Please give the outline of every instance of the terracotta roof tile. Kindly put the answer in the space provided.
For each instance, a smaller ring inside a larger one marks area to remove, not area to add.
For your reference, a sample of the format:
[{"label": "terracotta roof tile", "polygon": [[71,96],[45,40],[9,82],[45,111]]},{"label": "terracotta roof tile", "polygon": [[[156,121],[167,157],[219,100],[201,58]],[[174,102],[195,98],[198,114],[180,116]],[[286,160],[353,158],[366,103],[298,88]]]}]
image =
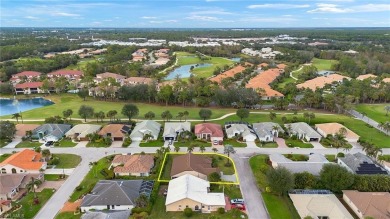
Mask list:
[{"label": "terracotta roof tile", "polygon": [[355,79],[358,80],[364,80],[370,78],[375,78],[378,76],[371,74],[363,74],[365,75],[360,75]]},{"label": "terracotta roof tile", "polygon": [[315,127],[321,129],[326,135],[330,134],[332,135],[338,133],[341,128],[345,128],[347,131],[346,136],[344,137],[351,138],[359,138],[359,135],[358,135],[344,126],[338,123],[325,123],[323,124],[316,124]]},{"label": "terracotta roof tile", "polygon": [[143,173],[150,172],[150,171],[154,164],[154,156],[152,155],[116,155],[112,162],[113,163],[120,163],[124,165],[122,166],[118,166],[114,168],[114,172],[117,173]]},{"label": "terracotta roof tile", "polygon": [[313,79],[306,81],[303,83],[297,85],[297,88],[308,88],[314,91],[316,89],[325,87],[326,84],[331,84],[334,82],[343,81],[341,80],[346,79],[350,80],[351,78],[337,74],[332,74],[328,76],[323,76],[317,77]]},{"label": "terracotta roof tile", "polygon": [[37,170],[41,169],[45,162],[41,162],[42,156],[41,154],[29,149],[25,149],[25,150],[19,152],[12,155],[2,162],[0,163],[0,167],[4,166],[8,164],[18,167],[22,169],[31,170]]},{"label": "terracotta roof tile", "polygon": [[272,89],[269,85],[271,83],[282,73],[278,70],[280,69],[270,69],[263,72],[262,72],[253,78],[247,83],[246,88],[261,89],[265,90],[265,96],[268,97],[274,97],[272,96],[279,97],[283,97],[284,95],[277,91]]},{"label": "terracotta roof tile", "polygon": [[386,192],[361,192],[354,190],[343,190],[343,194],[352,202],[363,215],[363,217],[372,217],[378,219],[388,219],[390,211],[390,193]]},{"label": "terracotta roof tile", "polygon": [[188,154],[178,156],[173,158],[172,166],[170,175],[172,176],[176,175],[185,171],[195,171],[203,174],[208,176],[210,174],[214,172],[218,172],[218,169],[211,166],[211,158],[207,157],[208,156],[194,154],[190,153],[186,153]]},{"label": "terracotta roof tile", "polygon": [[20,89],[33,88],[37,88],[42,87],[43,83],[44,82],[25,82],[27,83],[17,84],[16,83],[15,88]]},{"label": "terracotta roof tile", "polygon": [[96,77],[103,78],[108,78],[123,79],[127,77],[124,76],[119,74],[108,72],[104,72],[106,73],[97,74]]},{"label": "terracotta roof tile", "polygon": [[17,136],[21,136],[22,137],[26,135],[26,131],[31,131],[39,127],[41,125],[35,124],[16,124],[16,131],[15,135]]},{"label": "terracotta roof tile", "polygon": [[97,133],[100,135],[107,135],[109,133],[112,135],[110,136],[114,138],[117,137],[124,137],[125,135],[122,131],[122,130],[125,125],[121,124],[110,124],[105,126]]},{"label": "terracotta roof tile", "polygon": [[12,77],[20,77],[24,76],[31,77],[37,77],[41,75],[41,73],[40,72],[32,71],[25,71],[15,74],[13,74]]},{"label": "terracotta roof tile", "polygon": [[235,67],[216,76],[210,79],[210,80],[214,82],[221,83],[222,79],[232,77],[236,74],[243,72],[246,68],[240,65],[239,65]]},{"label": "terracotta roof tile", "polygon": [[203,123],[195,125],[195,134],[197,135],[203,133],[211,133],[211,137],[222,137],[224,136],[221,125],[212,123]]}]

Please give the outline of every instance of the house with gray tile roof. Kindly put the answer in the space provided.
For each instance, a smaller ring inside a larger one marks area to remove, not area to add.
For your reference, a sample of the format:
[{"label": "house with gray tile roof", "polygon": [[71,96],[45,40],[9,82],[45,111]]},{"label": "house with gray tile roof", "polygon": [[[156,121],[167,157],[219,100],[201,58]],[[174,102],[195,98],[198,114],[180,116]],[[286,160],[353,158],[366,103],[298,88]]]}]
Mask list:
[{"label": "house with gray tile roof", "polygon": [[45,124],[38,127],[32,131],[32,138],[39,139],[39,141],[45,141],[43,142],[51,141],[58,142],[64,135],[65,137],[65,133],[71,129],[71,125],[67,124]]},{"label": "house with gray tile roof", "polygon": [[166,122],[164,128],[163,137],[165,141],[177,141],[177,138],[180,133],[186,131],[191,131],[191,123],[189,122]]},{"label": "house with gray tile roof", "polygon": [[383,167],[376,163],[371,159],[367,156],[359,152],[358,153],[352,154],[346,154],[345,157],[339,157],[337,163],[338,161],[338,164],[344,167],[349,171],[356,174],[388,174],[388,173]]},{"label": "house with gray tile roof", "polygon": [[306,123],[302,122],[296,122],[298,123],[293,123],[285,124],[285,126],[291,137],[295,135],[298,139],[304,140],[309,142],[312,141],[320,141],[322,136],[317,132],[310,126]]},{"label": "house with gray tile roof", "polygon": [[253,123],[253,129],[256,133],[260,141],[268,142],[272,142],[274,141],[274,137],[278,137],[279,133],[284,131],[281,126],[277,123],[271,122],[263,122],[261,123]]},{"label": "house with gray tile roof", "polygon": [[132,132],[130,135],[130,138],[134,141],[139,141],[143,140],[144,136],[147,134],[151,135],[151,139],[156,140],[157,140],[158,137],[160,132],[161,126],[161,124],[157,122],[150,120],[147,120],[137,123]]},{"label": "house with gray tile roof", "polygon": [[130,217],[130,213],[132,213],[128,210],[120,210],[118,211],[96,211],[86,212],[86,213],[82,215],[81,219],[127,219]]},{"label": "house with gray tile roof", "polygon": [[280,154],[270,154],[269,158],[272,164],[273,168],[284,167],[294,173],[308,172],[314,175],[319,175],[319,174],[323,167],[323,165],[330,163],[322,154],[313,154],[309,155],[309,157],[308,161],[293,161],[285,157],[284,155]]},{"label": "house with gray tile roof", "polygon": [[229,122],[225,124],[225,130],[227,137],[227,138],[242,137],[243,141],[250,142],[252,142],[256,140],[257,136],[255,132],[249,124],[240,122]]},{"label": "house with gray tile roof", "polygon": [[81,211],[84,212],[90,211],[91,209],[98,210],[130,210],[135,207],[135,201],[141,194],[145,194],[149,197],[151,192],[153,188],[153,181],[135,180],[100,180],[95,186],[90,194],[86,195],[83,199],[81,203]]}]

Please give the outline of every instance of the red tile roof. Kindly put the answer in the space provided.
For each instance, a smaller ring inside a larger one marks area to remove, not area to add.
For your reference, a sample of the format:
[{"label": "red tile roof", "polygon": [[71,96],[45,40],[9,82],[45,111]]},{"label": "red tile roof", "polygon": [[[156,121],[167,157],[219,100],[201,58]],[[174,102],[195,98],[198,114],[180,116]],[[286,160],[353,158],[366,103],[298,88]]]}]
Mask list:
[{"label": "red tile roof", "polygon": [[44,82],[25,82],[27,83],[17,84],[16,83],[15,88],[20,89],[33,88],[37,88],[42,87],[43,83]]},{"label": "red tile roof", "polygon": [[246,68],[240,65],[239,65],[235,67],[216,76],[210,79],[210,80],[214,82],[221,83],[222,79],[232,77],[236,74],[243,72]]},{"label": "red tile roof", "polygon": [[82,76],[83,74],[83,72],[78,70],[71,70],[64,69],[56,71],[49,73],[48,72],[48,76],[53,75],[60,76],[71,75],[78,76]]},{"label": "red tile roof", "polygon": [[8,164],[27,170],[40,170],[45,163],[46,162],[40,162],[41,158],[42,160],[42,156],[41,154],[29,149],[25,149],[25,150],[19,152],[12,155],[2,162],[0,163],[0,167],[2,167]]},{"label": "red tile roof", "polygon": [[246,88],[261,89],[265,90],[265,96],[268,97],[283,97],[284,95],[279,92],[272,89],[269,85],[271,83],[282,73],[278,70],[280,69],[273,68],[260,73],[260,74],[253,78],[247,83]]},{"label": "red tile roof", "polygon": [[106,73],[97,74],[96,77],[104,78],[108,78],[123,79],[127,77],[124,76],[119,74],[108,72],[104,72]]},{"label": "red tile roof", "polygon": [[212,123],[201,123],[203,124],[199,124],[195,125],[195,133],[196,135],[204,133],[211,133],[211,137],[222,137],[224,136],[221,125]]},{"label": "red tile roof", "polygon": [[24,76],[29,77],[38,77],[42,74],[40,72],[32,71],[25,71],[15,74],[13,74],[12,77],[20,77]]},{"label": "red tile roof", "polygon": [[124,165],[122,166],[118,166],[114,168],[114,172],[117,173],[149,173],[154,164],[154,156],[152,155],[116,155],[112,162],[113,163],[119,163]]},{"label": "red tile roof", "polygon": [[313,79],[306,81],[303,83],[297,85],[297,88],[308,88],[314,91],[319,88],[321,88],[325,87],[326,84],[331,84],[334,82],[343,81],[341,80],[346,79],[350,80],[350,78],[348,77],[337,74],[332,74],[328,76],[323,76],[317,77]]}]

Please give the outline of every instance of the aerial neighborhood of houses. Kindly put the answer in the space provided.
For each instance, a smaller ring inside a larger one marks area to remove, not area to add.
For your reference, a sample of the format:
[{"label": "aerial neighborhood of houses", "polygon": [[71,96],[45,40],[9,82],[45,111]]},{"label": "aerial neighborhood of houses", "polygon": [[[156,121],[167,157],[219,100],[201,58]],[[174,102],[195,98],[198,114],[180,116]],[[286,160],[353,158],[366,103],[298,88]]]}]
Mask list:
[{"label": "aerial neighborhood of houses", "polygon": [[[388,120],[390,106],[382,107],[380,116],[373,113],[378,104],[370,104],[364,111],[358,110],[362,103],[382,101],[387,104],[390,100],[390,76],[372,73],[350,74],[337,70],[336,56],[356,57],[363,52],[351,50],[322,50],[333,41],[290,36],[283,34],[272,37],[188,37],[182,40],[131,37],[124,41],[104,39],[103,33],[92,39],[66,36],[67,42],[81,41],[71,51],[41,52],[39,59],[54,63],[63,57],[72,57],[76,60],[69,65],[38,71],[33,65],[29,70],[11,67],[6,81],[0,81],[1,93],[8,87],[9,93],[0,98],[0,218],[73,219],[155,219],[159,218],[256,219],[278,218],[327,219],[390,219],[390,124]],[[297,52],[301,58],[307,55],[313,57],[302,62],[291,59],[295,47],[309,47],[311,52]],[[323,62],[322,56],[331,56],[334,60]],[[9,63],[1,62],[0,70],[6,67]],[[377,65],[374,61],[366,63]]]}]

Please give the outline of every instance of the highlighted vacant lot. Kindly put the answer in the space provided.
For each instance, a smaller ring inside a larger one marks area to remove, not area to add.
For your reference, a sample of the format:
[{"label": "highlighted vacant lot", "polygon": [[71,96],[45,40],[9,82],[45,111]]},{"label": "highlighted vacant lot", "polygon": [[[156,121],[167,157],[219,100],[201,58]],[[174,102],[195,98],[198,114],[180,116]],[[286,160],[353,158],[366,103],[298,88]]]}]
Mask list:
[{"label": "highlighted vacant lot", "polygon": [[[214,184],[237,185],[239,184],[239,179],[236,173],[237,173],[234,161],[231,158],[221,154],[213,153],[192,153],[198,155],[207,156],[215,159],[215,163],[216,165],[219,169],[221,171],[226,175],[234,175],[235,179],[235,182],[222,181],[220,182],[210,182],[210,184]],[[177,152],[170,152],[165,154],[163,162],[159,173],[158,180],[160,182],[169,182],[171,177],[170,176],[171,167],[172,167],[173,158],[182,155],[186,154],[187,153]],[[228,162],[232,164],[232,166],[225,166],[226,162]]]},{"label": "highlighted vacant lot", "polygon": [[367,117],[368,117],[378,122],[383,122],[390,121],[390,110],[387,116],[386,115],[385,106],[390,106],[390,103],[387,104],[360,104],[356,106],[356,110],[361,113],[363,114],[365,113]]}]

